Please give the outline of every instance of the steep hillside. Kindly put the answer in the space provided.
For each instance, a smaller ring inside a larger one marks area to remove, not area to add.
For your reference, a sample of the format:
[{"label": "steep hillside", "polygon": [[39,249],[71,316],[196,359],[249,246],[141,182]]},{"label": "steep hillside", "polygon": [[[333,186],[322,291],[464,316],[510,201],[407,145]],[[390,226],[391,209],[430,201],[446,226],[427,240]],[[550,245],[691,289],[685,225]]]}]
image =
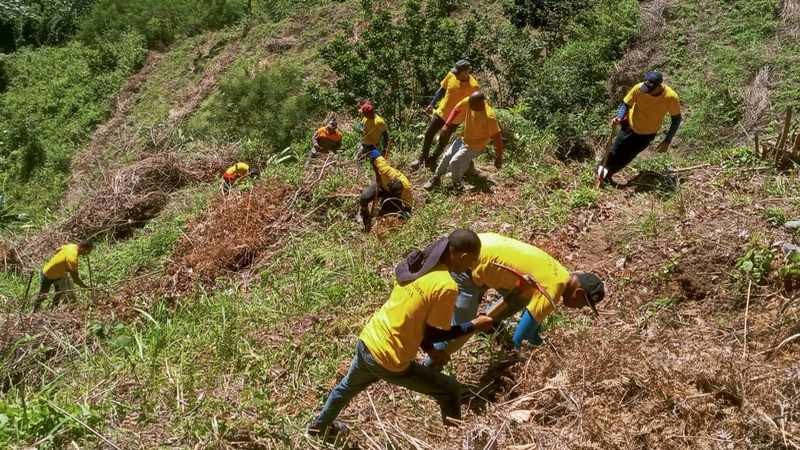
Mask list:
[{"label": "steep hillside", "polygon": [[[20,151],[46,155],[45,163],[29,167],[34,182],[19,179],[17,152],[0,161],[8,202],[0,211],[2,268],[0,275],[0,446],[14,448],[409,448],[424,449],[643,448],[800,448],[800,323],[798,235],[783,224],[800,216],[799,154],[775,155],[787,108],[800,108],[800,6],[795,0],[707,1],[458,1],[212,2],[230,15],[216,22],[190,8],[174,7],[169,18],[185,24],[166,34],[152,23],[108,51],[114,70],[93,65],[100,52],[86,35],[102,25],[107,0],[97,1],[74,38],[54,47],[29,47],[9,55],[8,89],[0,94],[0,110],[20,134],[26,125],[11,109],[48,83],[48,73],[31,65],[78,54],[39,105],[26,105],[41,134]],[[433,400],[380,382],[358,396],[340,416],[351,428],[346,440],[332,443],[306,436],[305,427],[349,365],[358,332],[391,291],[393,267],[411,247],[420,247],[457,227],[504,233],[543,248],[573,270],[594,270],[606,280],[607,296],[596,319],[585,311],[559,310],[544,323],[545,345],[512,352],[507,328],[472,339],[446,370],[470,388],[461,425],[444,428]],[[498,171],[484,155],[466,193],[422,190],[427,174],[408,170],[421,144],[425,116],[421,111],[442,74],[462,54],[476,62],[477,76],[498,108],[507,146],[506,165]],[[684,123],[669,154],[644,153],[622,174],[623,186],[595,189],[592,171],[608,137],[608,121],[625,90],[651,68],[661,70],[683,99]],[[369,235],[356,222],[359,190],[371,180],[370,168],[354,161],[356,100],[370,96],[389,119],[394,144],[391,160],[411,177],[418,203],[409,221],[383,217]],[[80,267],[93,289],[77,291],[73,302],[31,313],[41,263],[64,241],[94,237],[98,246]],[[345,132],[342,153],[308,161],[310,133],[332,109]],[[261,167],[263,174],[227,196],[220,192],[219,172],[239,159]],[[785,146],[800,150],[796,117],[788,123]],[[84,60],[96,82],[84,90],[76,77]],[[102,42],[120,31],[109,21]],[[28,217],[6,222],[3,218],[23,211]],[[64,107],[55,100],[65,91],[71,101]]]}]

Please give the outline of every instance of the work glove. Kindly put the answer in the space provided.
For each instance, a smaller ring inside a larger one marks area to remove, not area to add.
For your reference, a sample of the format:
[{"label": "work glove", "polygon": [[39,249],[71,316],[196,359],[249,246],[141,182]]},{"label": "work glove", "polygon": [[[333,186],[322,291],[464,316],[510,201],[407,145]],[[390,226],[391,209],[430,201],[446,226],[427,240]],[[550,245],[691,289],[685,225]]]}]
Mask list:
[{"label": "work glove", "polygon": [[597,177],[601,179],[606,179],[608,175],[609,172],[607,168],[602,165],[598,165],[597,170]]}]

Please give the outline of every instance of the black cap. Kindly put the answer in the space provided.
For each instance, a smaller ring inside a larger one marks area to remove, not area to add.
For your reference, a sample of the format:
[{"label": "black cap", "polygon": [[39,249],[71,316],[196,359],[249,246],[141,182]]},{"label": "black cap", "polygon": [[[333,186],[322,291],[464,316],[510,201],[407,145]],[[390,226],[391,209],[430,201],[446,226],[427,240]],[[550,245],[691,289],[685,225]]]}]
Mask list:
[{"label": "black cap", "polygon": [[461,73],[465,71],[471,71],[471,64],[468,60],[464,59],[463,59],[456,62],[453,69],[453,73]]},{"label": "black cap", "polygon": [[582,289],[586,292],[585,300],[587,304],[593,311],[595,315],[599,315],[595,307],[595,305],[599,303],[604,299],[605,295],[604,283],[596,274],[589,272],[575,272],[575,276],[576,276]]},{"label": "black cap", "polygon": [[654,71],[650,71],[645,74],[644,81],[640,89],[644,93],[649,93],[659,87],[663,82],[663,77],[661,73]]}]

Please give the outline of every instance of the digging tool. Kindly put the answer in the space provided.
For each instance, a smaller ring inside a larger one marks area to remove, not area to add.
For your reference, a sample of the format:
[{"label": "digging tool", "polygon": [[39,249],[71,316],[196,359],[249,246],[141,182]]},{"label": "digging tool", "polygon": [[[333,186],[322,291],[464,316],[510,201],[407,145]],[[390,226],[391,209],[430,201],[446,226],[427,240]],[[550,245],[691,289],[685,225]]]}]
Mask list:
[{"label": "digging tool", "polygon": [[93,273],[91,263],[91,259],[89,255],[86,255],[88,271],[89,271],[89,275],[90,295],[90,299],[94,304],[95,300],[95,290],[93,280]]},{"label": "digging tool", "polygon": [[27,307],[30,288],[32,283],[32,280],[35,272],[31,271],[27,282],[25,291],[22,303],[22,306],[26,308]]},{"label": "digging tool", "polygon": [[596,183],[595,188],[598,189],[601,187],[605,179],[608,175],[608,170],[607,166],[608,160],[617,130],[618,125],[613,122],[610,128],[610,132],[609,137],[606,144],[604,154],[599,165],[598,164],[596,175]]},{"label": "digging tool", "polygon": [[[513,268],[504,264],[496,262],[491,262],[492,265],[510,272],[518,278],[518,287],[525,285],[533,287],[541,293],[551,305],[555,311],[556,308],[555,303],[550,295],[535,279],[531,274],[520,272]],[[493,318],[501,317],[508,307],[507,302],[503,301],[487,312],[487,315]]]}]

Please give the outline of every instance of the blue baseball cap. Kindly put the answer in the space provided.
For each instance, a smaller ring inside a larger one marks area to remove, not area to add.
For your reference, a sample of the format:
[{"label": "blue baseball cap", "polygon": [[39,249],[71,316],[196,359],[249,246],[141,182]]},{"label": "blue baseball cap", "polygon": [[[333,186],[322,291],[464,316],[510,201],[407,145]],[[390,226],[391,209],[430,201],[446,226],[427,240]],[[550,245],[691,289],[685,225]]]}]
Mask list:
[{"label": "blue baseball cap", "polygon": [[658,88],[663,82],[663,77],[661,73],[656,71],[650,71],[645,74],[644,81],[640,89],[644,93],[649,93]]}]

